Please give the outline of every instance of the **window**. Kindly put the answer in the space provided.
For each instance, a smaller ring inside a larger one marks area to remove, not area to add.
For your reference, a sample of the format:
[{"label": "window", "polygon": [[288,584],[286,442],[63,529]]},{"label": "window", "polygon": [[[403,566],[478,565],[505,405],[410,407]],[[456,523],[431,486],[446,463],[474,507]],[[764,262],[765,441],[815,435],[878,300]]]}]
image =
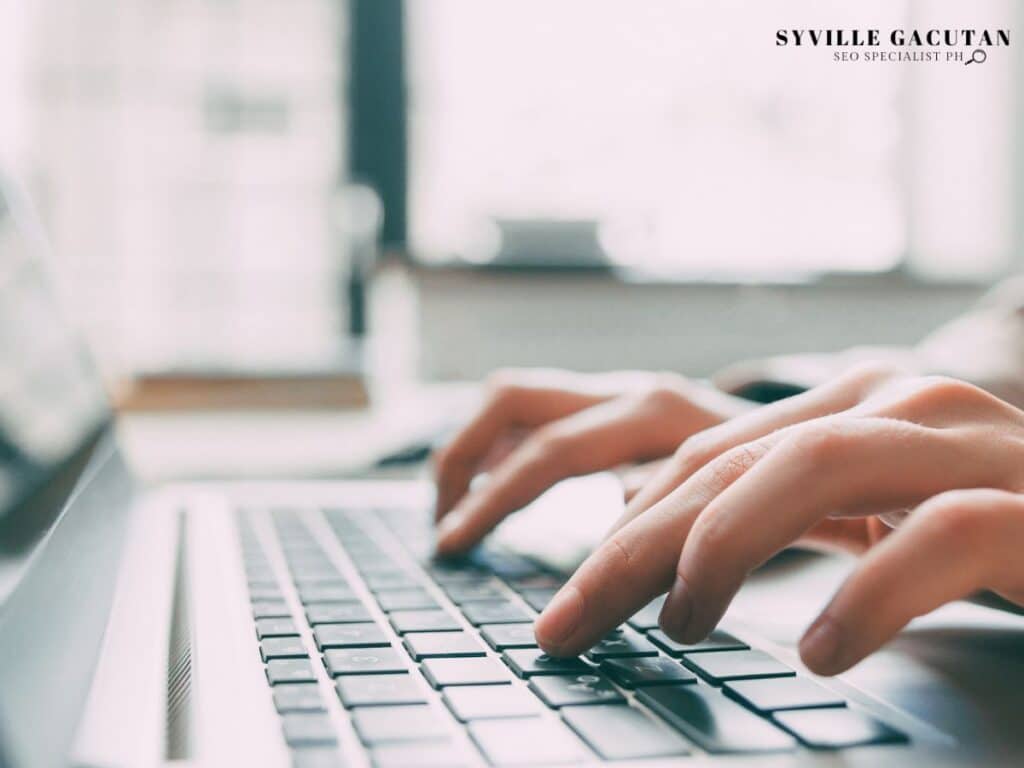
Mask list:
[{"label": "window", "polygon": [[342,6],[333,0],[51,0],[0,10],[0,31],[17,9],[17,94],[2,112],[21,127],[19,159],[51,234],[77,313],[118,368],[219,365],[240,361],[270,366],[330,359],[344,330],[341,282],[344,243],[336,237],[335,193],[343,176]]},{"label": "window", "polygon": [[[994,51],[984,66],[832,63],[830,50],[776,48],[774,31],[780,27],[899,28],[958,25],[1012,27],[1010,0],[973,3],[969,14],[953,2],[799,0],[777,3],[700,0],[654,0],[640,4],[591,0],[408,0],[410,105],[410,243],[427,260],[498,258],[523,231],[547,233],[549,257],[593,233],[594,250],[614,263],[647,271],[699,276],[777,277],[794,273],[889,270],[903,265],[933,276],[990,275],[1006,266],[1011,248],[1010,129],[1010,51]],[[544,247],[526,249],[543,261]]]}]

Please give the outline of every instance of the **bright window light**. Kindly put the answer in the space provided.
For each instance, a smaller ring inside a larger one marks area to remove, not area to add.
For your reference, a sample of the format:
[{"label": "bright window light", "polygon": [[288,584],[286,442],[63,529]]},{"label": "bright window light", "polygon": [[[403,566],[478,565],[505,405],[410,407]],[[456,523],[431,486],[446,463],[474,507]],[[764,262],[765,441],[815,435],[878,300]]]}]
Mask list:
[{"label": "bright window light", "polygon": [[[928,272],[935,253],[940,273],[957,273],[961,264],[933,240],[954,244],[961,259],[976,245],[988,272],[997,267],[1009,247],[998,226],[985,242],[970,239],[971,222],[945,217],[942,204],[957,205],[956,195],[938,203],[914,200],[929,172],[908,160],[925,139],[953,150],[978,132],[990,138],[1006,115],[995,104],[1009,56],[982,72],[935,72],[936,81],[952,73],[954,87],[971,91],[971,124],[948,139],[929,116],[944,118],[943,104],[909,65],[833,63],[830,50],[778,49],[774,32],[781,27],[906,27],[916,12],[915,4],[888,0],[855,3],[815,0],[765,3],[663,0],[627,4],[594,0],[411,0],[408,5],[410,36],[410,218],[412,248],[424,258],[485,260],[495,254],[496,230],[508,231],[508,221],[592,222],[602,250],[613,262],[651,271],[696,275],[773,275],[833,271],[885,271],[903,264],[917,237],[928,249],[910,262]],[[969,188],[974,203],[962,211],[968,217],[999,208],[1007,192],[997,183]],[[999,145],[972,161],[998,163]],[[984,164],[968,175],[973,183],[989,178]],[[982,4],[1005,11],[1005,1]],[[933,218],[913,219],[912,210]]]}]

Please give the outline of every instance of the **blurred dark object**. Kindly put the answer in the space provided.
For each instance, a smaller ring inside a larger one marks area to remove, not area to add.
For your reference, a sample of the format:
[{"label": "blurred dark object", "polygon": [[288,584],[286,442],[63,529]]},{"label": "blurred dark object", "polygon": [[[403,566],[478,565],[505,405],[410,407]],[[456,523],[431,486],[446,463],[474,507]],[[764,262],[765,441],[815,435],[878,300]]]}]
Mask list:
[{"label": "blurred dark object", "polygon": [[495,223],[498,229],[500,245],[493,261],[493,266],[506,267],[588,268],[609,269],[609,261],[598,239],[598,222],[590,220],[497,219]]},{"label": "blurred dark object", "polygon": [[378,252],[384,213],[380,197],[372,187],[360,183],[340,188],[338,195],[338,208],[336,212],[337,238],[347,244],[347,267],[344,271],[344,290],[343,305],[348,306],[348,320],[347,335],[356,340],[364,338],[368,332],[367,315],[367,294],[371,274],[378,258]]}]

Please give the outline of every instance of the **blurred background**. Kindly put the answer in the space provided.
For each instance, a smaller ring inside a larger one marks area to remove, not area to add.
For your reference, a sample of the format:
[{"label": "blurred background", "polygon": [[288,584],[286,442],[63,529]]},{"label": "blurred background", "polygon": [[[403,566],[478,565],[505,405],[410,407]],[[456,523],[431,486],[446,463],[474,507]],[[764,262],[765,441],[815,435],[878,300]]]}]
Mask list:
[{"label": "blurred background", "polygon": [[776,47],[776,28],[1014,28],[1022,7],[1011,0],[711,1],[467,0],[0,0],[0,167],[26,181],[54,243],[54,269],[73,316],[83,324],[108,377],[117,383],[144,372],[218,369],[319,370],[345,365],[360,338],[374,379],[472,379],[499,365],[554,365],[589,370],[642,367],[705,375],[734,360],[787,352],[829,351],[857,344],[908,344],[967,307],[993,282],[1019,271],[1024,253],[1024,59],[1018,47],[993,49],[984,64],[833,63],[830,49]]}]

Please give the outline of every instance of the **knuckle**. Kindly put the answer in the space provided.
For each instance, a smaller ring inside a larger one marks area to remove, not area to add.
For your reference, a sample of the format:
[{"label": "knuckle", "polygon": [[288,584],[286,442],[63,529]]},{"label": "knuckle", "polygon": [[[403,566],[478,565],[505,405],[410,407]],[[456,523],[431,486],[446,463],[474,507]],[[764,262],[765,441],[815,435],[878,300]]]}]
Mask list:
[{"label": "knuckle", "polygon": [[910,371],[894,363],[881,361],[869,361],[860,363],[852,367],[842,375],[841,379],[845,385],[850,386],[859,392],[866,393],[890,381],[907,376]]},{"label": "knuckle", "polygon": [[529,454],[535,462],[543,464],[555,460],[568,457],[574,442],[569,435],[555,424],[539,427],[528,440],[528,448]]},{"label": "knuckle", "polygon": [[699,433],[688,438],[676,449],[672,460],[674,468],[682,475],[689,476],[714,459],[720,453],[714,449],[712,440],[704,433]]},{"label": "knuckle", "polygon": [[840,422],[831,421],[797,430],[785,440],[786,449],[796,454],[798,460],[812,466],[828,465],[836,461],[845,451],[849,442],[849,437]]},{"label": "knuckle", "polygon": [[616,581],[633,579],[633,567],[635,560],[635,553],[631,544],[623,534],[617,533],[606,541],[599,550],[600,557],[594,558],[594,562],[600,562],[604,577],[609,576]]},{"label": "knuckle", "polygon": [[978,387],[962,380],[943,376],[929,376],[921,379],[916,391],[910,395],[910,400],[917,400],[934,407],[941,407],[989,400],[991,396]]},{"label": "knuckle", "polygon": [[505,387],[510,386],[519,381],[523,373],[521,369],[513,368],[499,368],[491,372],[488,376],[485,383],[490,389],[499,389]]},{"label": "knuckle", "polygon": [[461,466],[470,463],[471,453],[461,441],[456,440],[448,443],[434,452],[432,458],[435,475],[439,477],[447,476]]},{"label": "knuckle", "polygon": [[676,406],[685,399],[686,379],[678,375],[669,373],[661,373],[654,376],[651,382],[644,388],[640,398],[643,405],[658,411]]},{"label": "knuckle", "polygon": [[449,473],[451,468],[452,460],[447,445],[435,451],[431,457],[431,463],[434,475],[437,479],[443,477]]},{"label": "knuckle", "polygon": [[1005,491],[992,489],[961,489],[943,493],[924,506],[924,514],[928,515],[928,522],[935,536],[966,541],[994,519],[1000,518],[1007,513],[1019,515],[1024,511],[1024,499],[1020,495]]},{"label": "knuckle", "polygon": [[488,376],[484,386],[486,397],[486,407],[494,407],[503,405],[518,388],[518,379],[510,370],[502,369],[493,373]]},{"label": "knuckle", "polygon": [[705,513],[699,516],[688,535],[688,549],[699,554],[700,560],[704,562],[730,562],[729,558],[724,558],[720,555],[728,548],[730,538],[717,516]]},{"label": "knuckle", "polygon": [[730,485],[759,461],[768,450],[760,440],[754,442],[735,447],[708,464],[709,482],[712,492],[717,491]]},{"label": "knuckle", "polygon": [[939,539],[961,542],[966,541],[972,534],[976,527],[978,519],[978,513],[977,508],[970,494],[966,492],[953,492],[932,510],[929,525],[931,535]]}]

